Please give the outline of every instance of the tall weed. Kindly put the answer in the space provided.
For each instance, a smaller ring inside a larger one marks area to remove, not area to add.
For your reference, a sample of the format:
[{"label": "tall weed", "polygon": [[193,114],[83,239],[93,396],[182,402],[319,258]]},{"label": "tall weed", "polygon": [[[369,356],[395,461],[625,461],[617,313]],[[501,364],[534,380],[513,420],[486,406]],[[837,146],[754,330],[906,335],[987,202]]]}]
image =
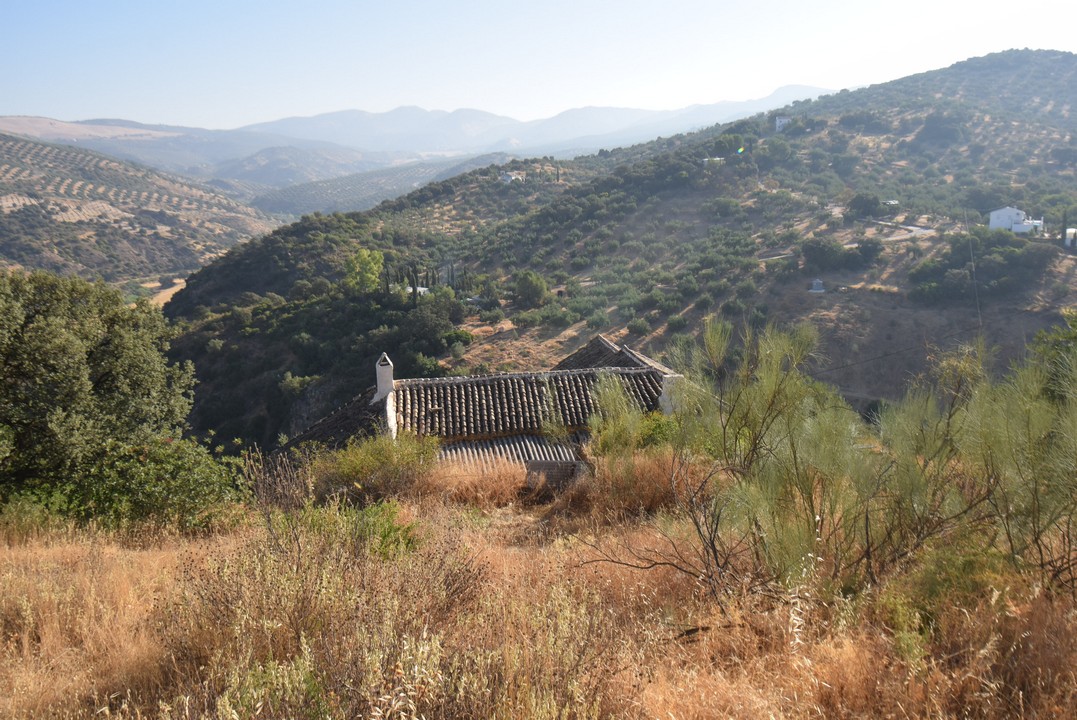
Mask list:
[{"label": "tall weed", "polygon": [[437,462],[439,447],[437,438],[402,434],[395,439],[384,434],[355,441],[343,449],[318,455],[313,459],[314,490],[316,497],[324,499],[333,497],[357,499],[364,502],[399,496],[407,492],[433,470]]}]

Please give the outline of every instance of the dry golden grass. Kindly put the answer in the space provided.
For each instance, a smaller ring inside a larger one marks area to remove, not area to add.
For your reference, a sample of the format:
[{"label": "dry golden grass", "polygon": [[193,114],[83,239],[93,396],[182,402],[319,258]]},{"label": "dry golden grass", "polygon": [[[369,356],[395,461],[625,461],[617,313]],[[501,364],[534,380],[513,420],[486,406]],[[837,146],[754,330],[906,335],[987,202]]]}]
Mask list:
[{"label": "dry golden grass", "polygon": [[186,278],[176,278],[173,284],[169,287],[158,290],[151,298],[151,302],[158,306],[164,306],[175,295],[180,291],[185,288],[186,282]]},{"label": "dry golden grass", "polygon": [[188,546],[171,543],[157,548],[126,549],[106,539],[88,535],[54,543],[37,541],[24,545],[0,547],[0,629],[3,638],[0,676],[0,717],[51,716],[104,703],[110,698],[151,693],[161,684],[165,654],[154,627],[157,599],[169,594],[181,552],[191,552]]},{"label": "dry golden grass", "polygon": [[520,464],[500,461],[486,465],[441,463],[431,472],[423,476],[414,486],[411,494],[438,498],[454,503],[472,505],[484,510],[508,506],[520,500],[529,491],[526,469]]},{"label": "dry golden grass", "polygon": [[626,457],[600,457],[595,460],[594,474],[584,477],[561,493],[552,507],[554,513],[578,517],[587,517],[596,522],[617,523],[629,518],[652,514],[673,504],[674,496],[671,478],[674,459],[669,448],[657,448]]},{"label": "dry golden grass", "polygon": [[[0,717],[315,717],[568,718],[1064,717],[1077,711],[1076,612],[1070,598],[1050,597],[1012,577],[1005,589],[963,607],[942,607],[918,637],[915,653],[877,605],[904,585],[869,591],[853,602],[819,592],[799,596],[734,598],[722,614],[691,577],[666,567],[644,573],[613,563],[584,563],[594,557],[585,539],[550,531],[546,508],[503,505],[519,488],[517,476],[500,478],[501,491],[476,491],[470,479],[445,472],[393,516],[369,516],[334,507],[277,515],[272,526],[250,526],[199,540],[155,536],[135,545],[126,538],[61,526],[37,533],[9,533],[0,549]],[[628,547],[650,542],[647,524],[631,517],[619,523],[591,523],[589,532]],[[407,520],[422,539],[416,550],[382,542]]]}]

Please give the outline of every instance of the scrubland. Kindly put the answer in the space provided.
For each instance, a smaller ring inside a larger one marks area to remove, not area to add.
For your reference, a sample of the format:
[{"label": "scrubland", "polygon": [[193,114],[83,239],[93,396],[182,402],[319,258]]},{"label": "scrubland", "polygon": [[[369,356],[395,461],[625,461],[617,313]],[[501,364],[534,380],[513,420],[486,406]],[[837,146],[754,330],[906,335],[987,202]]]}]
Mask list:
[{"label": "scrubland", "polygon": [[635,409],[612,377],[598,380],[597,407],[578,480],[555,488],[513,466],[451,467],[437,462],[437,441],[406,436],[360,440],[338,450],[246,457],[242,490],[199,522],[178,525],[166,514],[104,525],[66,519],[26,500],[10,500],[0,512],[0,717],[307,718],[453,718],[1060,717],[1077,715],[1077,367],[1067,331],[1041,344],[1036,360],[993,380],[973,347],[939,357],[934,375],[913,386],[905,400],[866,420],[797,369],[810,360],[813,338],[806,329],[762,331],[734,347],[730,327],[711,322],[668,417]]},{"label": "scrubland", "polygon": [[[719,606],[697,580],[669,565],[640,570],[600,559],[594,548],[644,548],[691,531],[669,508],[668,456],[650,455],[638,467],[630,486],[604,472],[567,492],[535,494],[521,475],[503,467],[483,478],[459,469],[438,469],[424,476],[420,491],[360,511],[336,502],[290,510],[240,510],[227,526],[201,537],[179,537],[164,529],[133,534],[4,520],[0,564],[0,716],[21,717],[504,717],[1059,717],[1077,710],[1074,599],[1040,586],[1021,575],[961,557],[962,568],[949,566],[947,545],[924,549],[925,559],[848,598],[831,591],[821,573],[806,572],[798,583],[765,593],[729,593]],[[929,586],[966,571],[962,593],[934,598]],[[653,498],[651,511],[627,512],[626,494]]]}]

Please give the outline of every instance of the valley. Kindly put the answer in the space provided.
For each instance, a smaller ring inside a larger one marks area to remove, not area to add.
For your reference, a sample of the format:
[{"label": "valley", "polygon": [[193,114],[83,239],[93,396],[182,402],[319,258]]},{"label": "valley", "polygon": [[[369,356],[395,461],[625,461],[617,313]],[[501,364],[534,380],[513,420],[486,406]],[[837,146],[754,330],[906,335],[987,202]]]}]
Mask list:
[{"label": "valley", "polygon": [[[165,309],[186,328],[175,355],[194,362],[209,399],[196,399],[193,425],[270,444],[339,405],[371,382],[374,358],[388,351],[405,376],[538,369],[599,331],[667,362],[695,340],[704,320],[711,315],[754,330],[806,321],[818,330],[819,346],[810,370],[860,407],[898,400],[940,353],[981,337],[999,372],[1022,357],[1038,331],[1057,326],[1075,290],[1072,257],[1054,236],[1065,217],[1077,217],[1072,160],[1073,120],[1056,105],[1030,105],[1022,123],[1001,119],[1014,110],[997,108],[1019,79],[1036,66],[1064,95],[1077,76],[1072,55],[1013,51],[888,84],[835,95],[701,131],[568,160],[515,161],[437,182],[365,212],[313,216],[236,250],[192,277]],[[1046,217],[1047,233],[1031,238],[986,230],[989,211],[1006,204],[1023,207],[1032,217]],[[380,254],[380,280],[358,297],[346,287],[348,258],[360,248]],[[232,357],[258,358],[256,368],[239,376],[231,368]],[[463,328],[475,341],[450,348],[453,328]],[[411,298],[404,289],[419,284],[437,291]],[[542,292],[523,297],[520,284],[524,278]],[[285,393],[281,377],[304,379]],[[825,292],[809,292],[817,279]],[[789,118],[779,132],[775,118]],[[939,93],[951,99],[940,109]]]},{"label": "valley", "polygon": [[[1077,54],[1014,49],[860,89],[786,101],[718,121],[701,105],[693,125],[668,131],[666,114],[589,108],[526,127],[480,112],[334,113],[221,132],[103,120],[70,124],[0,118],[0,497],[0,716],[18,718],[449,718],[1066,717],[1077,713],[1077,251],[1065,230],[1077,224]],[[385,134],[376,149],[344,146],[374,129]],[[552,137],[573,121],[592,134]],[[553,143],[525,154],[522,137]]]}]

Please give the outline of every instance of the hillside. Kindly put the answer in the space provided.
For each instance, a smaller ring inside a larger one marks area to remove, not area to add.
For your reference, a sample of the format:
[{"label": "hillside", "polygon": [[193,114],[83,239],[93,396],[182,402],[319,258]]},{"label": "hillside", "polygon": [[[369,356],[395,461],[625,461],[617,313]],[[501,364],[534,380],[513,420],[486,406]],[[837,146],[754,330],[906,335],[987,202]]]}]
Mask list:
[{"label": "hillside", "polygon": [[[266,442],[294,430],[369,383],[378,351],[405,354],[402,373],[541,368],[600,330],[661,356],[692,340],[704,317],[714,313],[750,327],[807,320],[820,329],[821,346],[813,371],[861,403],[899,396],[910,378],[924,371],[936,350],[983,334],[1004,368],[1039,328],[1054,324],[1075,283],[1073,261],[1046,237],[1031,240],[981,228],[992,208],[1014,204],[1056,231],[1064,217],[1077,218],[1077,158],[1069,108],[1077,55],[1014,50],[859,91],[845,92],[713,128],[565,162],[519,161],[507,167],[527,174],[506,184],[490,169],[434,184],[367,212],[309,219],[229,254],[197,275],[167,311],[190,322],[179,354],[196,361],[206,399],[196,400],[195,424]],[[360,247],[384,252],[380,289],[371,289],[360,304],[344,287],[347,260]],[[445,286],[435,297],[407,299],[399,288],[415,284]],[[221,354],[259,360],[258,367],[240,378]],[[425,310],[421,343],[408,313]],[[1037,102],[1012,103],[1026,95],[1030,77],[1035,77]],[[808,293],[814,279],[821,279],[825,293]],[[249,397],[272,398],[259,405],[251,409]]]},{"label": "hillside", "polygon": [[[844,91],[815,100],[815,111],[840,114],[864,109],[866,105],[873,105],[889,114],[957,110],[987,112],[997,121],[1041,124],[1067,131],[1077,130],[1077,117],[1073,113],[1077,95],[1077,72],[1074,68],[1073,53],[1054,51],[1011,50],[959,62],[946,69],[922,73],[852,92]],[[793,103],[794,108],[812,103]],[[993,118],[984,118],[990,124]]]},{"label": "hillside", "polygon": [[363,153],[342,148],[330,150],[284,146],[263,149],[244,157],[223,161],[209,168],[190,168],[186,171],[196,177],[207,177],[212,184],[228,188],[239,187],[247,189],[247,194],[322,180],[381,166],[381,163],[370,160]]},{"label": "hillside", "polygon": [[[190,176],[244,202],[265,194],[259,205],[284,214],[365,209],[384,199],[402,194],[433,178],[446,177],[441,158],[457,158],[494,153],[553,155],[563,158],[679,132],[745,116],[801,98],[815,97],[824,90],[802,86],[787,86],[759,100],[717,102],[663,112],[593,106],[569,110],[549,118],[524,122],[475,110],[462,109],[450,112],[409,107],[378,113],[351,110],[306,117],[292,117],[230,130],[147,124],[121,119],[102,119],[67,122],[44,117],[0,116],[0,132],[43,141],[74,145],[169,172]],[[272,191],[343,177],[343,183],[297,189],[295,193]],[[346,177],[380,170],[386,171],[369,177]]]},{"label": "hillside", "polygon": [[66,122],[43,117],[0,116],[0,132],[35,140],[84,148],[169,173],[179,174],[211,184],[244,201],[269,189],[364,171],[415,158],[413,154],[366,152],[325,142],[242,130],[218,130],[162,125],[149,125],[125,120],[109,119]]},{"label": "hillside", "polygon": [[173,177],[84,150],[0,134],[0,265],[46,270],[115,282],[150,276],[187,274],[246,238],[267,232],[275,224],[270,218],[221,195]]},{"label": "hillside", "polygon": [[251,200],[251,205],[268,213],[297,216],[317,212],[329,213],[368,210],[383,201],[402,196],[428,183],[450,178],[480,167],[508,163],[512,156],[502,153],[479,156],[462,161],[458,159],[416,162],[329,179],[302,183],[264,193]]},{"label": "hillside", "polygon": [[[465,262],[475,244],[506,217],[519,217],[574,188],[585,187],[589,180],[604,171],[601,162],[534,160],[482,168],[423,187],[365,213],[315,213],[225,255],[190,278],[189,285],[166,306],[166,313],[175,318],[189,317],[201,307],[207,308],[233,304],[243,296],[274,294],[289,297],[296,282],[337,283],[345,276],[345,257],[360,246],[385,252],[387,263],[398,269],[420,267],[425,271],[446,271],[449,263]],[[504,172],[524,172],[527,180],[506,182],[501,177]]]}]

